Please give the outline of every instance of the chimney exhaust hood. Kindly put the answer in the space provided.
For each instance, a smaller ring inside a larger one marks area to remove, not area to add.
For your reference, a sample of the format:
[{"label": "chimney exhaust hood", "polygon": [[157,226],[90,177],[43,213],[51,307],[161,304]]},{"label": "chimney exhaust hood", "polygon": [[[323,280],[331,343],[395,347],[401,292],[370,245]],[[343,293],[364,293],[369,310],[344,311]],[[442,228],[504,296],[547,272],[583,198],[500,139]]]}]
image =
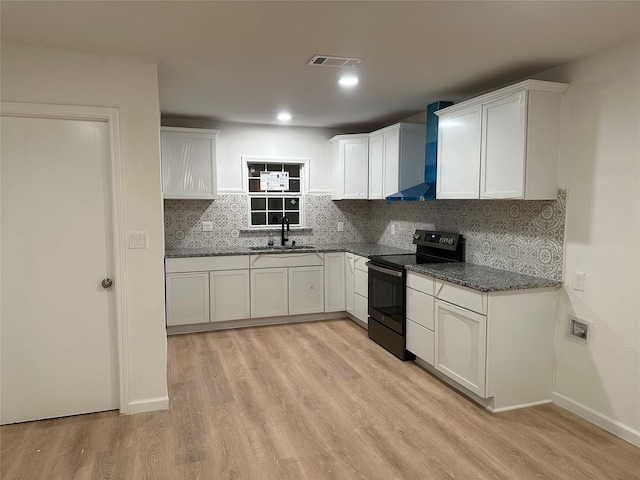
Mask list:
[{"label": "chimney exhaust hood", "polygon": [[438,131],[438,118],[435,114],[436,111],[452,105],[452,102],[441,101],[432,103],[427,106],[426,123],[425,173],[424,182],[386,197],[387,204],[396,201],[430,201],[436,199],[436,178]]}]

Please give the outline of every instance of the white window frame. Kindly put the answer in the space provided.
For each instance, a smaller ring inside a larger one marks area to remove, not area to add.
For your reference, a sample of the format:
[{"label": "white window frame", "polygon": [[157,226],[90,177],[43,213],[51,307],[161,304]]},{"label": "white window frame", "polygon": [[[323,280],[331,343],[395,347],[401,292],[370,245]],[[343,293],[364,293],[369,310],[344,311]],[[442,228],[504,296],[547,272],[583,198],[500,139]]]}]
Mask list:
[{"label": "white window frame", "polygon": [[[277,198],[286,197],[299,197],[301,202],[299,213],[299,224],[290,228],[304,228],[304,199],[309,181],[309,158],[284,157],[244,156],[242,158],[243,188],[248,197],[247,207],[248,219],[248,228],[252,230],[272,230],[280,227],[276,225],[268,225],[253,226],[251,223],[251,197],[273,197]],[[249,186],[248,163],[281,164],[293,164],[300,165],[300,192],[294,192],[290,193],[284,192],[249,192]]]}]

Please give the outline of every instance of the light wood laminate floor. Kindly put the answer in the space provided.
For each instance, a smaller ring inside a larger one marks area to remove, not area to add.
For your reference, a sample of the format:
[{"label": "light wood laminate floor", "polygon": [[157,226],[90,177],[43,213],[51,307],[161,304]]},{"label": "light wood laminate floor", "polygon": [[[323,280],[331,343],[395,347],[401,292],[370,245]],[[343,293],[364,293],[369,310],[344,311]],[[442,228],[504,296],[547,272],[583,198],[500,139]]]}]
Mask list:
[{"label": "light wood laminate floor", "polygon": [[640,450],[557,406],[547,405],[493,415],[410,362],[401,362],[368,339],[366,331],[346,319],[174,336],[168,338],[170,410],[162,412],[124,416],[109,412],[7,426],[1,428],[1,479],[258,479],[365,479],[370,480],[513,479],[640,479]]}]

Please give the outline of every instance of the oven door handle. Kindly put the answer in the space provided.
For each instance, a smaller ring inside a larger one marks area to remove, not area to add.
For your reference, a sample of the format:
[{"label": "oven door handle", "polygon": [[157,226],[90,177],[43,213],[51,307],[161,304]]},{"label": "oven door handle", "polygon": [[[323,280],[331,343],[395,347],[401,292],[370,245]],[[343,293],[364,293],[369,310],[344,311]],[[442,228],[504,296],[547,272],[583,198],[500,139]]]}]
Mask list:
[{"label": "oven door handle", "polygon": [[367,268],[386,274],[396,277],[401,277],[403,276],[403,272],[381,267],[370,262],[365,263],[369,267]]}]

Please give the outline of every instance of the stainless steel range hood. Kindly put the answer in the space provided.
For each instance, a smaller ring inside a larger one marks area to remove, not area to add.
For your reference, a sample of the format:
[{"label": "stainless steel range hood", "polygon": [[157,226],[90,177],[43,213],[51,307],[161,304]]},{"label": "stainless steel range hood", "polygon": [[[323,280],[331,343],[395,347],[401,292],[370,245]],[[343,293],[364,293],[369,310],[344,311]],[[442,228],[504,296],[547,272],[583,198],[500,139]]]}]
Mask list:
[{"label": "stainless steel range hood", "polygon": [[425,173],[424,182],[386,197],[387,204],[396,201],[430,201],[436,199],[436,178],[438,131],[438,118],[434,112],[452,105],[452,102],[438,101],[427,106],[426,123]]}]

